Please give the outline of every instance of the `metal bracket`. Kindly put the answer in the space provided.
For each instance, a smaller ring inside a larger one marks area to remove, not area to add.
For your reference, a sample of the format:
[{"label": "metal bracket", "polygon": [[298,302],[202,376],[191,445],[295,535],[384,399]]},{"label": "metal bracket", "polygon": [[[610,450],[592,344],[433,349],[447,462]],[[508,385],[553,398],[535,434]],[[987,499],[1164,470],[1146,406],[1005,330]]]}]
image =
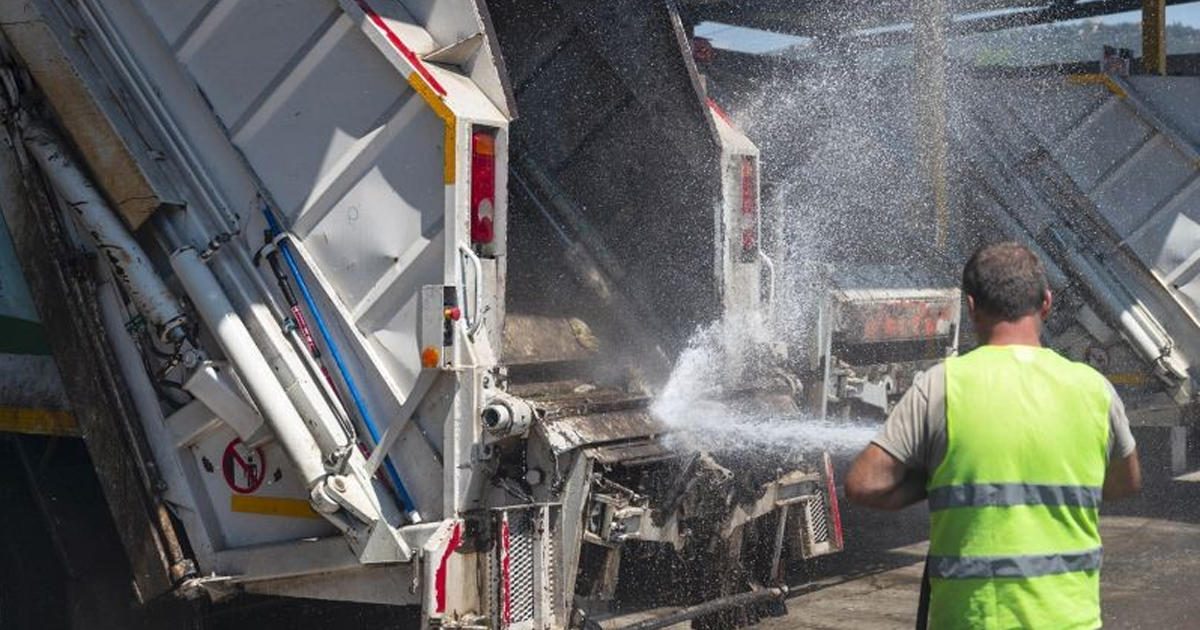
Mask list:
[{"label": "metal bracket", "polygon": [[413,389],[405,400],[396,416],[384,431],[364,467],[364,474],[369,477],[374,475],[402,431],[414,414],[425,395],[439,376],[440,372],[431,370],[422,370],[419,375]]},{"label": "metal bracket", "polygon": [[214,602],[219,602],[230,598],[238,594],[239,590],[231,576],[214,576],[199,577],[186,580],[179,585],[176,592],[185,599],[190,600],[198,599],[207,595]]},{"label": "metal bracket", "polygon": [[350,476],[331,475],[313,490],[314,504],[320,499],[332,501],[360,521],[369,525],[365,530],[355,527],[344,532],[363,565],[391,562],[408,562],[412,557],[412,551],[397,531],[381,518],[376,517],[380,510],[358,478]]},{"label": "metal bracket", "polygon": [[264,424],[263,418],[240,393],[235,385],[229,381],[230,377],[217,370],[218,366],[213,361],[203,361],[183,385],[183,388],[204,404],[213,414],[232,428],[243,441],[247,443],[254,441]]}]

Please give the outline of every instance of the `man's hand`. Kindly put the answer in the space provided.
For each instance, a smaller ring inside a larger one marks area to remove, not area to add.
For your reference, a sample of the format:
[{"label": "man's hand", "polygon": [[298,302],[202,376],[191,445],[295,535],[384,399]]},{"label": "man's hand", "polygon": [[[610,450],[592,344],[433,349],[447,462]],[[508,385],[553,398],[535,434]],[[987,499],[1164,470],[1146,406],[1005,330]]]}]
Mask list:
[{"label": "man's hand", "polygon": [[873,443],[866,447],[854,462],[846,478],[845,487],[847,499],[854,504],[882,510],[898,510],[911,505],[925,498],[925,475],[920,471],[910,469],[889,453],[877,445]]},{"label": "man's hand", "polygon": [[1140,466],[1136,449],[1129,456],[1122,458],[1115,458],[1109,463],[1106,474],[1102,491],[1103,500],[1111,500],[1129,497],[1139,492],[1141,488],[1141,475]]}]

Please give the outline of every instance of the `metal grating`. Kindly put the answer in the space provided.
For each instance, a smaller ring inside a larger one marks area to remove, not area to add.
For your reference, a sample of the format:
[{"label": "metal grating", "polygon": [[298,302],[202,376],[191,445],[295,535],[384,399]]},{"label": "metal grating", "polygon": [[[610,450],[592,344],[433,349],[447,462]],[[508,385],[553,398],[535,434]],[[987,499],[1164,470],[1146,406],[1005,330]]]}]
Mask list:
[{"label": "metal grating", "polygon": [[825,506],[824,495],[816,494],[809,500],[805,502],[805,522],[813,543],[821,543],[830,541],[827,510]]},{"label": "metal grating", "polygon": [[[503,587],[501,579],[502,548],[498,541],[492,553],[487,554],[487,588],[484,594],[484,599],[481,603],[484,610],[490,611],[492,628],[503,628],[502,617]],[[496,528],[497,536],[501,531],[498,522]]]},{"label": "metal grating", "polygon": [[515,625],[533,619],[535,608],[535,586],[534,582],[535,566],[534,556],[535,550],[535,535],[534,518],[536,510],[514,511],[509,513],[509,587],[510,625]]},{"label": "metal grating", "polygon": [[[543,548],[543,567],[542,571],[545,576],[546,587],[553,598],[561,597],[559,587],[557,565],[559,539],[555,525],[555,519],[551,516],[548,531],[543,535],[549,538],[549,544],[545,544]],[[546,614],[552,615],[556,614],[555,610],[556,606],[552,601],[551,608]]]}]

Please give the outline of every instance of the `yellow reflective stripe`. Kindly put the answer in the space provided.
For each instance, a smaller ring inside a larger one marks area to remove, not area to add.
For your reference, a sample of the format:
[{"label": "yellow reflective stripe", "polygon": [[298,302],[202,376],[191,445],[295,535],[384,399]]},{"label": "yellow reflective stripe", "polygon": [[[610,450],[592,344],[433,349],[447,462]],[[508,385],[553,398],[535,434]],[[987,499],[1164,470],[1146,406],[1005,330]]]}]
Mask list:
[{"label": "yellow reflective stripe", "polygon": [[1119,98],[1124,99],[1127,97],[1127,93],[1111,76],[1101,73],[1068,74],[1067,81],[1075,85],[1103,85],[1113,94]]},{"label": "yellow reflective stripe", "polygon": [[411,87],[418,93],[434,112],[444,122],[444,183],[451,184],[455,182],[456,128],[456,118],[448,106],[416,72],[411,72],[407,79]]},{"label": "yellow reflective stripe", "polygon": [[232,512],[298,518],[320,518],[307,501],[296,499],[235,494],[230,497],[230,508]]},{"label": "yellow reflective stripe", "polygon": [[1150,378],[1144,373],[1110,373],[1105,375],[1108,380],[1114,385],[1133,386],[1138,386],[1145,385]]},{"label": "yellow reflective stripe", "polygon": [[63,411],[30,408],[0,407],[0,432],[7,432],[29,434],[74,437],[79,437],[81,432],[74,418],[69,412]]}]

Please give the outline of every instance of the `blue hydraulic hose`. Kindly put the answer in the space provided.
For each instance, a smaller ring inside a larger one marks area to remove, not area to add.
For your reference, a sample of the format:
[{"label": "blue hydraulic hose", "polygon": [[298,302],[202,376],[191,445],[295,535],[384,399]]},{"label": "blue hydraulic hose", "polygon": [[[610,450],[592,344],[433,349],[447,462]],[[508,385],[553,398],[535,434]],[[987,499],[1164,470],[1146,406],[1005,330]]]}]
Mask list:
[{"label": "blue hydraulic hose", "polygon": [[[325,342],[335,362],[359,413],[377,449],[381,437],[366,405],[311,294],[286,241],[280,240],[278,246]],[[384,463],[388,476],[412,522],[418,522],[420,518],[416,508],[389,456],[385,456]],[[267,206],[263,204],[262,211],[272,234],[277,237],[283,233],[281,227]]]}]

